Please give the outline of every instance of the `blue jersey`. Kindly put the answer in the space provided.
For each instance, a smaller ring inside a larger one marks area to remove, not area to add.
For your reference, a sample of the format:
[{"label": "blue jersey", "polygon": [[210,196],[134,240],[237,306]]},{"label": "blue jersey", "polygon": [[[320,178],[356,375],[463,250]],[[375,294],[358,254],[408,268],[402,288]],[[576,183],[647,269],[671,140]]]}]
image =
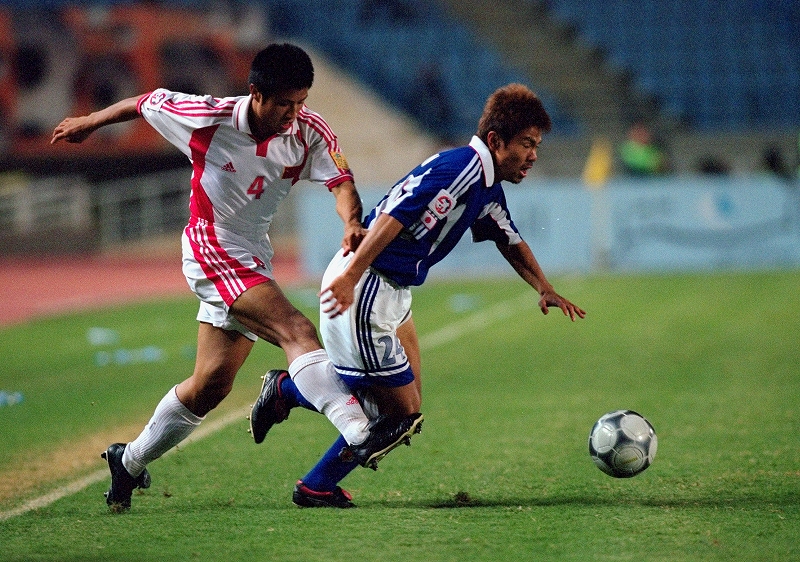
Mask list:
[{"label": "blue jersey", "polygon": [[503,244],[516,244],[522,241],[518,231],[510,217],[501,183],[494,181],[494,169],[490,151],[479,138],[473,137],[469,145],[442,152],[433,156],[417,167],[390,189],[381,201],[366,218],[364,224],[368,229],[381,213],[387,213],[405,226],[400,233],[378,256],[372,264],[377,271],[401,286],[422,285],[430,268],[449,254],[467,230],[471,228],[473,241],[491,240]]}]

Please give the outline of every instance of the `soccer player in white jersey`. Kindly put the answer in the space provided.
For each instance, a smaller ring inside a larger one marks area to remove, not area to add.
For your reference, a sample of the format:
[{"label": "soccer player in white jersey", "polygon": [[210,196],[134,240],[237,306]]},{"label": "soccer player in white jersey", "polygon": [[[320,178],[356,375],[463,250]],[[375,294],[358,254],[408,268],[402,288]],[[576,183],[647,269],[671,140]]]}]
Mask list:
[{"label": "soccer player in white jersey", "polygon": [[[446,256],[469,228],[474,241],[490,240],[521,277],[539,293],[539,309],[546,315],[550,307],[558,307],[572,320],[585,317],[585,312],[555,291],[510,217],[501,182],[521,183],[536,160],[543,134],[551,130],[551,120],[537,96],[523,85],[512,84],[497,90],[489,97],[475,135],[468,145],[434,155],[397,182],[364,221],[369,231],[355,252],[339,251],[329,265],[322,281],[320,330],[328,353],[341,377],[357,393],[373,418],[380,413],[380,420],[400,419],[418,412],[421,404],[421,364],[419,344],[411,313],[411,286],[422,285],[431,267]],[[337,484],[358,464],[340,453],[347,444],[340,438],[296,488],[295,503],[308,506],[309,494],[297,495],[297,490],[313,489],[315,506],[352,507],[352,502],[341,501],[342,493]]]},{"label": "soccer player in white jersey", "polygon": [[[272,248],[267,233],[278,204],[298,180],[309,180],[326,186],[335,196],[336,211],[344,222],[343,253],[352,253],[365,235],[361,222],[362,207],[352,176],[333,133],[323,118],[304,106],[314,74],[312,62],[303,50],[291,44],[272,44],[254,56],[249,77],[249,95],[223,98],[187,94],[160,89],[121,101],[90,115],[66,118],[55,128],[51,142],[81,142],[99,127],[141,117],[189,158],[192,168],[189,223],[183,232],[183,270],[190,287],[200,299],[197,356],[193,374],[166,393],[142,433],[130,444],[114,443],[104,453],[112,475],[106,503],[115,511],[130,509],[132,489],[151,485],[146,466],[185,439],[230,392],[235,376],[259,337],[284,349],[289,375],[284,383],[296,397],[290,405],[302,405],[326,414],[350,446],[359,446],[366,455],[391,447],[408,433],[411,421],[370,430],[369,420],[352,393],[342,382],[321,345],[314,325],[290,303],[272,277]],[[260,424],[261,439],[270,425]]]}]

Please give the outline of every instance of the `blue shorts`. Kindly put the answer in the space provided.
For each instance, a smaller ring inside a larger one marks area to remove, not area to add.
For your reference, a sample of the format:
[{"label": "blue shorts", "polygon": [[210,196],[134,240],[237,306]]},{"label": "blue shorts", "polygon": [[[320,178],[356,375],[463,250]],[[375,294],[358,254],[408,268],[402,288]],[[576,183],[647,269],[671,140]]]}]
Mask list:
[{"label": "blue shorts", "polygon": [[355,392],[367,389],[373,386],[396,387],[401,387],[413,382],[414,378],[413,370],[409,367],[406,371],[388,376],[380,376],[360,375],[356,376],[350,375],[344,375],[340,373],[340,377],[351,390]]}]

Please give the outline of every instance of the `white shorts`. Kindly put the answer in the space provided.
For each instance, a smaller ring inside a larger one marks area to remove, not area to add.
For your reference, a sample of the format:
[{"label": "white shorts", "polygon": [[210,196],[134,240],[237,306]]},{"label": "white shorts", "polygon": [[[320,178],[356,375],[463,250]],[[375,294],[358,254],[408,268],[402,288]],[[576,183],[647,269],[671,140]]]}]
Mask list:
[{"label": "white shorts", "polygon": [[242,236],[214,226],[201,219],[193,219],[184,230],[182,238],[183,272],[191,289],[201,301],[197,319],[223,329],[238,331],[253,341],[258,338],[230,314],[229,309],[238,296],[251,287],[270,280],[273,276],[271,261],[273,251],[268,236],[259,236],[259,241],[251,241]]},{"label": "white shorts", "polygon": [[[320,309],[320,330],[326,350],[338,373],[353,390],[373,385],[390,386],[402,386],[412,381],[414,376],[403,348],[397,336],[397,328],[411,317],[410,309],[412,298],[410,289],[396,286],[370,268],[366,270],[356,286],[353,305],[342,315],[331,319]],[[322,284],[323,289],[347,267],[353,254],[344,257],[341,249],[330,263],[323,277]]]}]

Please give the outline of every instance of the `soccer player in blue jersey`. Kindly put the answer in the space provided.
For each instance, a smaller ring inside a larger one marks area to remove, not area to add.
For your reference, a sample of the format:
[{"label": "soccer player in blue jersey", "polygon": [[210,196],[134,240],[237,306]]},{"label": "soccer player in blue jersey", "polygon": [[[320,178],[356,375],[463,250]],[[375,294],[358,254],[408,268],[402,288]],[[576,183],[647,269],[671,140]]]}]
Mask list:
[{"label": "soccer player in blue jersey", "polygon": [[[421,363],[418,339],[411,314],[411,286],[422,285],[431,267],[448,255],[469,228],[474,241],[492,241],[518,274],[541,295],[537,303],[545,315],[551,307],[557,307],[572,320],[584,317],[586,312],[556,292],[510,217],[501,182],[521,183],[536,160],[543,134],[551,130],[551,121],[539,98],[524,85],[512,84],[496,90],[487,101],[475,135],[468,145],[442,152],[429,158],[394,185],[363,222],[368,232],[355,252],[339,251],[329,265],[322,280],[320,332],[329,355],[339,375],[358,396],[368,416],[380,423],[417,414],[421,405]],[[360,463],[375,468],[375,464],[349,455],[347,444],[341,436],[311,471],[296,485],[293,501],[302,506],[353,507],[351,496],[337,484]]]}]

